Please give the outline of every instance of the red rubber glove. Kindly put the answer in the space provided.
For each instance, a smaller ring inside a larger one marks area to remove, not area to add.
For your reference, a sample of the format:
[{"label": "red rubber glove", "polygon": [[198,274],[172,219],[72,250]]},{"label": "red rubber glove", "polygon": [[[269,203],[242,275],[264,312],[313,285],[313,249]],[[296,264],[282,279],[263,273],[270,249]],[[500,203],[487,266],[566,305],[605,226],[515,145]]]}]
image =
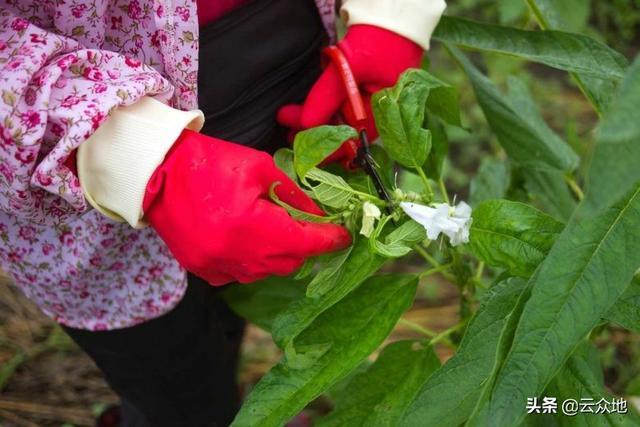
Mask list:
[{"label": "red rubber glove", "polygon": [[[292,143],[297,133],[302,130],[306,129],[300,122],[303,106],[301,105],[290,104],[281,108],[278,113],[278,122],[283,125],[291,129],[288,140]],[[349,140],[342,145],[322,162],[322,166],[333,163],[341,163],[344,168],[348,170],[354,169],[353,160],[356,158],[359,146],[359,141]],[[370,94],[364,94],[363,99],[367,113],[367,121],[365,125],[369,137],[373,142],[378,136],[378,134],[373,117]],[[342,108],[342,115],[332,120],[333,124],[355,123],[356,119],[349,119],[353,116],[351,110],[346,106]]]},{"label": "red rubber glove", "polygon": [[[393,86],[397,81],[401,73],[410,68],[420,66],[424,49],[412,41],[393,32],[371,25],[352,25],[348,30],[344,38],[338,45],[346,57],[363,94],[369,113],[370,123],[367,124],[367,130],[371,141],[377,137],[371,109],[371,95],[383,88]],[[303,105],[287,105],[279,111],[278,120],[282,125],[298,130],[339,122],[337,115],[344,106],[346,99],[346,95],[340,74],[333,64],[329,64],[308,95]],[[345,149],[343,146],[329,158],[339,161]],[[349,113],[344,109],[344,120],[349,124]]]},{"label": "red rubber glove", "polygon": [[243,283],[253,282],[270,275],[289,275],[301,266],[306,258],[345,248],[351,241],[348,231],[338,225],[308,223],[292,219],[284,209],[271,202],[268,192],[273,182],[281,182],[274,190],[281,200],[301,210],[318,215],[324,215],[318,206],[281,171],[275,165],[271,157],[266,153],[185,130],[166,156],[165,161],[153,174],[147,186],[143,207],[146,219],[165,242],[182,266],[215,286],[237,281]]}]

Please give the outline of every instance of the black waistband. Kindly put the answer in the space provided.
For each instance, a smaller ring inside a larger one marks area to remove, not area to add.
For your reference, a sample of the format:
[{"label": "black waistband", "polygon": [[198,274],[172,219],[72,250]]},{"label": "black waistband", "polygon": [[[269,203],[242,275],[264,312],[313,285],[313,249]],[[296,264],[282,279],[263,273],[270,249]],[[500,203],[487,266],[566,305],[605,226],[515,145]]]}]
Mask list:
[{"label": "black waistband", "polygon": [[320,72],[319,50],[327,37],[313,0],[256,0],[202,29],[200,33],[199,105],[205,114],[206,122],[203,132],[209,135],[268,150],[276,128],[275,116],[278,108],[286,103],[301,102]]}]

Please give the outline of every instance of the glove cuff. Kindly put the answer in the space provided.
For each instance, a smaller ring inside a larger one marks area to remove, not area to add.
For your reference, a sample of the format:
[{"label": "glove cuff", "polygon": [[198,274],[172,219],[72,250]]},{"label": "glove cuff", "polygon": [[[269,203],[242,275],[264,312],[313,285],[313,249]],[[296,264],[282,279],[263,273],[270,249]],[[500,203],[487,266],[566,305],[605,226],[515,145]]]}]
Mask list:
[{"label": "glove cuff", "polygon": [[437,25],[446,7],[445,0],[344,0],[340,12],[348,26],[360,24],[374,25],[396,33],[418,44],[425,50],[429,49],[431,36]]},{"label": "glove cuff", "polygon": [[116,109],[91,137],[81,144],[77,152],[78,177],[86,199],[97,210],[116,221],[125,222],[136,228],[144,228],[142,207],[147,184],[155,170],[163,161],[167,153],[185,128],[198,131],[204,123],[203,113],[199,110],[185,111],[174,109],[149,97],[145,97],[133,105]]}]

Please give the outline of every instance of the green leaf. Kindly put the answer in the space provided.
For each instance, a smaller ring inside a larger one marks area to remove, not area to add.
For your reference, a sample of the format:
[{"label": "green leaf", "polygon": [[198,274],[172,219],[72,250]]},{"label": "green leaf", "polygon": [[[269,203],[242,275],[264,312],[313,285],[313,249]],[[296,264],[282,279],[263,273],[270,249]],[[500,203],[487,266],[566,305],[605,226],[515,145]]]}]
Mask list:
[{"label": "green leaf", "polygon": [[423,226],[412,220],[408,220],[386,236],[385,241],[386,245],[392,245],[400,243],[405,244],[408,246],[413,246],[421,242],[426,239],[426,232]]},{"label": "green leaf", "polygon": [[320,315],[332,306],[348,295],[384,264],[386,259],[370,252],[367,239],[356,239],[350,254],[337,270],[323,276],[323,281],[314,283],[314,287],[323,290],[312,298],[308,297],[293,303],[275,319],[273,330],[273,339],[281,348],[285,348],[297,336],[303,331]]},{"label": "green leaf", "polygon": [[470,184],[470,204],[475,207],[482,201],[493,199],[501,199],[505,197],[510,185],[511,176],[510,175],[510,167],[507,161],[490,157],[485,157],[482,161],[477,174],[472,180]]},{"label": "green leaf", "polygon": [[309,213],[305,211],[295,208],[284,202],[278,197],[275,191],[276,187],[282,183],[276,182],[271,185],[269,192],[269,195],[272,201],[276,204],[283,208],[289,213],[292,218],[303,221],[317,223],[332,223],[337,222],[340,218],[340,216],[321,216]]},{"label": "green leaf", "polygon": [[451,125],[461,127],[461,121],[459,105],[459,96],[456,88],[436,79],[436,84],[441,85],[435,87],[430,90],[427,100],[427,111],[433,115],[437,116],[445,122]]},{"label": "green leaf", "polygon": [[291,277],[272,277],[250,284],[238,284],[227,286],[221,291],[224,299],[234,311],[251,322],[270,332],[275,317],[294,301],[304,298],[308,280],[296,280]]},{"label": "green leaf", "polygon": [[564,226],[553,218],[530,206],[522,203],[503,200],[490,200],[482,203],[473,210],[473,221],[470,232],[470,247],[476,256],[490,265],[507,269],[512,274],[524,277],[529,277],[544,259]]},{"label": "green leaf", "polygon": [[[572,351],[609,310],[628,286],[640,263],[640,242],[635,232],[640,226],[640,187],[636,172],[626,181],[619,179],[620,168],[602,168],[594,159],[589,172],[590,180],[603,180],[618,183],[623,189],[615,189],[607,187],[588,187],[585,202],[580,206],[544,261],[530,280],[531,295],[524,308],[509,352],[494,378],[485,400],[479,405],[473,425],[484,425],[490,417],[492,426],[511,426],[522,419],[526,397],[539,395],[568,358]],[[613,203],[606,205],[612,199],[606,190],[626,193]],[[611,109],[607,116],[610,121],[617,114],[626,114],[627,109]],[[597,142],[596,153],[604,145],[612,143],[605,138]],[[607,154],[625,156],[628,152],[612,150]]]},{"label": "green leaf", "polygon": [[625,394],[627,395],[636,396],[640,395],[640,376],[636,376],[632,379],[631,379],[625,388]]},{"label": "green leaf", "polygon": [[[558,404],[558,413],[555,417],[559,419],[559,426],[637,426],[639,421],[637,416],[631,410],[628,414],[610,413],[580,413],[573,417],[563,416],[560,406],[566,399],[573,399],[579,402],[583,399],[591,399],[595,405],[603,399],[610,403],[614,397],[605,390],[598,352],[590,341],[584,340],[568,360],[565,365],[548,386],[545,395],[556,397]],[[529,418],[536,417],[530,414]]]},{"label": "green leaf", "polygon": [[354,247],[353,245],[348,248],[339,252],[327,255],[327,259],[322,265],[321,269],[312,280],[308,287],[307,286],[306,296],[310,298],[321,296],[331,289],[335,285],[334,276],[343,274],[343,267],[345,263],[349,258]]},{"label": "green leaf", "polygon": [[591,211],[596,211],[601,207],[609,206],[632,188],[640,184],[640,168],[638,164],[640,157],[640,123],[638,112],[638,106],[640,102],[640,57],[638,57],[630,69],[628,74],[622,84],[616,100],[605,115],[601,124],[597,143],[587,179],[586,192],[586,203]]},{"label": "green leaf", "polygon": [[[599,211],[624,193],[640,186],[640,171],[636,164],[640,156],[640,126],[637,122],[637,103],[640,98],[640,58],[638,58],[631,67],[621,87],[617,98],[603,119],[588,176],[584,203],[587,216]],[[637,306],[633,307],[638,299],[637,277],[609,313],[605,317],[629,329],[640,331]]]},{"label": "green leaf", "polygon": [[262,427],[281,426],[325,390],[345,376],[382,343],[392,329],[403,312],[410,307],[416,291],[417,277],[410,275],[385,275],[371,278],[343,300],[329,309],[315,320],[297,339],[297,347],[302,348],[318,348],[330,343],[330,347],[313,362],[301,369],[290,366],[286,357],[265,375],[252,391],[232,425],[236,427],[258,426]]},{"label": "green leaf", "polygon": [[524,186],[531,199],[531,203],[545,212],[562,221],[567,222],[575,210],[577,204],[565,182],[565,173],[561,171],[528,168],[520,170],[525,181]]},{"label": "green leaf", "polygon": [[373,98],[372,104],[378,130],[383,144],[390,157],[404,166],[410,168],[417,168],[422,166],[426,160],[431,148],[431,133],[423,127],[427,102],[431,89],[447,85],[422,70],[411,69],[402,74],[398,82],[394,87],[385,89],[375,94]]},{"label": "green leaf", "polygon": [[611,103],[618,88],[618,81],[614,81],[595,78],[590,76],[584,76],[574,73],[572,75],[584,94],[597,112],[603,114],[608,108]]},{"label": "green leaf", "polygon": [[519,297],[526,285],[524,279],[512,278],[501,281],[490,288],[477,312],[470,322],[457,352],[438,370],[425,383],[408,409],[400,426],[416,426],[445,427],[461,425],[470,415],[482,391],[483,384],[490,375],[494,366],[500,333],[510,316]]},{"label": "green leaf", "polygon": [[[458,49],[450,47],[450,51],[453,56],[463,68],[469,77],[476,93],[476,97],[491,127],[504,149],[512,160],[526,168],[549,170],[572,171],[578,166],[578,157],[569,146],[549,129],[539,116],[534,114],[535,109],[531,107],[531,102],[521,100],[514,106],[515,96],[505,97],[498,90]],[[518,96],[524,95],[519,91]]]},{"label": "green leaf", "polygon": [[[525,0],[539,24],[543,30],[564,30],[575,31],[574,25],[574,18],[579,17],[583,8],[573,5],[580,0],[571,0],[559,2],[552,0]],[[598,113],[606,111],[612,99],[612,96],[616,89],[617,83],[616,79],[603,78],[599,78],[588,73],[571,72],[572,76],[582,91]],[[582,0],[584,2],[589,0]]]},{"label": "green leaf", "polygon": [[[559,170],[538,167],[527,164],[523,171],[523,175],[525,179],[525,187],[534,200],[543,210],[564,221],[568,221],[576,207],[576,203],[571,194],[568,187],[565,183],[566,172]],[[536,129],[540,139],[549,142],[556,146],[569,146],[551,130],[543,119],[538,107],[536,106],[526,85],[520,80],[510,75],[508,79],[508,99],[511,104],[519,113],[522,118],[528,122],[531,127]]]},{"label": "green leaf", "polygon": [[637,275],[632,282],[614,305],[604,317],[608,320],[613,322],[629,330],[640,333],[640,279]]},{"label": "green leaf", "polygon": [[527,7],[524,3],[520,1],[506,0],[498,0],[497,3],[498,8],[498,12],[500,19],[500,24],[506,24],[511,23],[522,17],[523,14],[527,11]]},{"label": "green leaf", "polygon": [[531,128],[535,129],[538,138],[547,141],[552,145],[564,147],[568,150],[564,155],[568,158],[572,158],[573,167],[577,166],[577,157],[565,141],[562,140],[546,123],[543,118],[539,108],[535,103],[526,83],[522,80],[510,75],[507,79],[507,86],[508,90],[507,97],[510,104],[518,114],[521,120],[525,121]]},{"label": "green leaf", "polygon": [[284,172],[290,178],[296,182],[297,178],[294,166],[294,154],[292,149],[286,148],[281,148],[276,151],[273,156],[276,166]]},{"label": "green leaf", "polygon": [[640,241],[635,232],[640,226],[640,185],[611,207],[585,219],[581,206],[578,210],[530,281],[531,294],[523,309],[509,352],[496,375],[487,400],[480,402],[473,425],[485,425],[490,418],[492,426],[511,426],[522,421],[525,413],[526,398],[539,395],[567,359],[578,344],[607,312],[626,288],[640,264]]},{"label": "green leaf", "polygon": [[[379,175],[385,187],[391,189],[395,187],[395,175],[396,171],[394,162],[389,156],[382,146],[378,144],[371,144],[370,151],[376,166]],[[354,189],[362,193],[368,194],[374,198],[378,198],[378,193],[370,176],[361,169],[346,172],[345,181]]]},{"label": "green leaf", "polygon": [[412,220],[405,222],[390,233],[384,239],[384,243],[378,239],[386,225],[393,217],[388,216],[379,222],[376,229],[369,239],[369,246],[372,252],[387,258],[396,258],[404,256],[413,251],[412,247],[426,239],[426,232],[423,226]]},{"label": "green leaf", "polygon": [[363,360],[360,364],[347,375],[340,380],[322,394],[332,401],[336,401],[339,395],[341,396],[345,388],[349,385],[353,378],[362,373],[366,371],[374,363],[371,361],[370,362],[369,358]]},{"label": "green leaf", "polygon": [[431,118],[428,122],[428,129],[431,133],[432,137],[432,147],[431,152],[427,159],[426,163],[423,165],[423,169],[428,177],[437,181],[442,177],[444,164],[449,150],[449,139],[445,128],[441,121],[434,117]]},{"label": "green leaf", "polygon": [[[395,188],[394,180],[395,170],[394,163],[384,148],[378,144],[375,144],[370,146],[370,151],[378,167],[378,172],[386,188]],[[371,182],[370,187],[373,187],[371,193],[372,194],[377,194]],[[371,180],[368,174],[364,174],[369,181]]]},{"label": "green leaf", "polygon": [[319,342],[321,343],[300,344],[297,349],[292,346],[294,345],[288,345],[284,350],[284,355],[287,362],[287,368],[295,370],[301,370],[310,368],[324,355],[329,351],[333,344],[332,342]]},{"label": "green leaf", "polygon": [[422,180],[418,174],[408,170],[400,168],[398,172],[398,187],[406,193],[413,192],[411,193],[419,194],[424,191],[424,184]]},{"label": "green leaf", "polygon": [[582,31],[587,23],[591,11],[590,0],[565,0],[561,1],[553,0],[536,0],[535,2],[540,11],[548,23],[549,28],[562,29],[572,32],[578,32]]},{"label": "green leaf", "polygon": [[321,256],[318,257],[313,257],[307,258],[294,277],[295,280],[301,280],[306,278],[310,276],[314,271],[317,261],[323,257]]},{"label": "green leaf", "polygon": [[623,55],[604,44],[585,35],[556,31],[528,31],[509,27],[487,24],[456,17],[444,16],[441,20],[434,34],[434,39],[468,48],[511,55],[547,65],[559,69],[605,79],[621,79],[628,63]]},{"label": "green leaf", "polygon": [[[506,358],[513,340],[518,323],[527,302],[531,295],[532,285],[528,282],[520,294],[512,310],[503,326],[498,338],[498,343],[493,366],[490,374],[483,383],[482,391],[473,412],[465,425],[466,426],[472,426],[476,424],[476,420],[481,416],[486,415],[485,408],[485,404],[489,399],[498,374],[502,365]],[[538,427],[535,423],[531,424]]]},{"label": "green leaf", "polygon": [[307,172],[303,181],[310,187],[315,199],[324,205],[340,209],[347,208],[357,191],[350,187],[346,181],[341,177],[316,168],[312,168]]},{"label": "green leaf", "polygon": [[439,361],[432,348],[417,341],[399,341],[386,346],[375,362],[365,371],[354,376],[345,388],[337,396],[336,408],[327,416],[314,423],[318,427],[367,426],[386,426],[393,427],[397,426],[404,411],[411,402],[419,389],[429,377],[440,365]]},{"label": "green leaf", "polygon": [[351,126],[322,126],[302,131],[297,134],[294,143],[294,167],[297,174],[303,182],[307,174],[307,172],[318,165],[330,155],[334,152],[346,141],[353,138],[357,138],[358,134]]}]

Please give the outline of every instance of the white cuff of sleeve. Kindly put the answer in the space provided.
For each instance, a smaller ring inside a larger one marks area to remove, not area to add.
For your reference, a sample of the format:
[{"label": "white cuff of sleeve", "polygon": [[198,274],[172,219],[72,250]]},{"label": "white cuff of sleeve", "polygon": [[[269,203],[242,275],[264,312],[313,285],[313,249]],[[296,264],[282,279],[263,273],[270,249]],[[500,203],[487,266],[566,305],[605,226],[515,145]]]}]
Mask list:
[{"label": "white cuff of sleeve", "polygon": [[77,153],[77,166],[80,183],[87,201],[100,212],[115,220],[128,223],[135,228],[144,228],[142,207],[147,184],[155,170],[163,161],[167,153],[184,129],[199,131],[204,123],[204,116],[200,110],[186,111],[177,110],[149,97],[145,97],[130,106],[117,108],[89,139],[79,146]]},{"label": "white cuff of sleeve", "polygon": [[425,49],[429,49],[431,36],[437,25],[446,7],[445,0],[344,0],[341,9],[341,15],[347,25],[365,24],[377,26],[392,31],[413,41]]}]

